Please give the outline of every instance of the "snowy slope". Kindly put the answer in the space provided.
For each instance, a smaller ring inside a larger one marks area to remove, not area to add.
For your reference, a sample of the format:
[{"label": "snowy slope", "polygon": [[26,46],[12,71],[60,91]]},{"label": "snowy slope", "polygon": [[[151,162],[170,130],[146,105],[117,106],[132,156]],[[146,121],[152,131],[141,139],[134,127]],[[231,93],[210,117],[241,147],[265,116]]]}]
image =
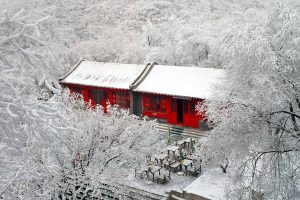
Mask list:
[{"label": "snowy slope", "polygon": [[194,194],[210,199],[217,200],[221,200],[226,199],[226,192],[228,187],[232,182],[233,184],[233,173],[232,175],[233,170],[228,168],[228,172],[226,174],[222,172],[221,168],[215,168],[207,171],[183,190],[187,192],[188,193]]},{"label": "snowy slope", "polygon": [[[244,28],[269,15],[276,7],[276,1],[270,0],[263,1],[257,0],[171,0],[150,1],[146,0],[121,0],[117,1],[107,0],[100,1],[92,0],[67,0],[63,1],[41,0],[16,0],[8,2],[9,13],[14,13],[19,9],[25,7],[25,19],[37,19],[49,15],[49,19],[44,22],[45,27],[41,30],[42,38],[47,40],[54,53],[66,66],[70,66],[81,57],[95,61],[125,63],[143,63],[155,61],[165,65],[181,65],[185,66],[198,65],[209,62],[209,66],[215,67],[218,63],[211,62],[209,59],[215,60],[214,56],[225,33],[233,27]],[[285,4],[299,16],[300,6],[300,0],[282,0]],[[207,51],[208,55],[202,54]]]}]

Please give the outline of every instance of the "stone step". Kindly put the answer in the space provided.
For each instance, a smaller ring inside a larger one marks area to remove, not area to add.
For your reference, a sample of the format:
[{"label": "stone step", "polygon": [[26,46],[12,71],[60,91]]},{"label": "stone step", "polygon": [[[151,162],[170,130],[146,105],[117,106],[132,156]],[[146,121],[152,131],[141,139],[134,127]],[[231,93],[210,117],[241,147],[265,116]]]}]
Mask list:
[{"label": "stone step", "polygon": [[173,126],[166,124],[159,124],[158,123],[157,128],[159,131],[168,133],[170,129],[170,133],[172,134],[179,135],[190,137],[199,138],[207,135],[205,130],[198,129],[186,128]]},{"label": "stone step", "polygon": [[[176,135],[184,136],[189,137],[199,138],[205,136],[206,136],[206,130],[199,129],[193,128],[189,128],[183,127],[167,124],[162,123],[158,123],[156,127],[157,127],[158,130],[162,132],[166,132],[168,133],[170,128],[170,130],[171,134]],[[102,119],[104,121],[112,123],[112,120],[105,116],[103,116]]]}]

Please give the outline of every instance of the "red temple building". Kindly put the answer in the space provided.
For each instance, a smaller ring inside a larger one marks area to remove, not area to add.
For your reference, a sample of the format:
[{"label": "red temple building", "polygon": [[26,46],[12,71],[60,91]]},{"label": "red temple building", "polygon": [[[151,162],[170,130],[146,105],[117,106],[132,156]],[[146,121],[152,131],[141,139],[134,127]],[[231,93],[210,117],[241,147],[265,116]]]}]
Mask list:
[{"label": "red temple building", "polygon": [[167,123],[196,128],[203,125],[204,114],[200,114],[194,109],[197,103],[209,98],[212,93],[212,85],[218,81],[223,75],[223,70],[219,69],[194,67],[169,66],[159,65],[156,63],[149,63],[146,65],[109,63],[96,62],[81,60],[75,67],[59,80],[61,84],[69,88],[71,92],[74,92],[82,94],[86,102],[91,101],[93,105],[99,104],[105,107],[108,100],[113,104],[117,104],[122,108],[128,108],[134,114],[138,116],[147,116],[152,118],[156,118]]}]

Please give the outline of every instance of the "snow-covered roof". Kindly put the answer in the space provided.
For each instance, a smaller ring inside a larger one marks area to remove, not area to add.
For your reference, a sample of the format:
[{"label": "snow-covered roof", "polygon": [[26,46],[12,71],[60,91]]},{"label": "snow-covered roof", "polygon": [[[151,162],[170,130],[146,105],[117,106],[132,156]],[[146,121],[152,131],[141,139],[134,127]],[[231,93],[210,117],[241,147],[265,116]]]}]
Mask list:
[{"label": "snow-covered roof", "polygon": [[224,71],[221,69],[208,68],[194,67],[170,66],[160,65],[155,65],[150,72],[145,78],[134,90],[134,91],[160,94],[176,96],[197,98],[204,99],[208,99],[212,93],[213,89],[212,85],[217,82],[223,77]]},{"label": "snow-covered roof", "polygon": [[111,63],[95,62],[91,61],[81,60],[70,72],[60,79],[60,83],[71,84],[75,84],[88,86],[105,87],[110,88],[125,89],[129,89],[129,85],[142,73],[146,66],[147,65],[127,64]]},{"label": "snow-covered roof", "polygon": [[228,185],[232,184],[233,183],[234,169],[230,168],[231,169],[227,169],[227,173],[226,174],[222,172],[221,168],[214,168],[206,172],[193,182],[184,189],[185,193],[189,193],[193,194],[209,199],[220,200],[225,199]]}]

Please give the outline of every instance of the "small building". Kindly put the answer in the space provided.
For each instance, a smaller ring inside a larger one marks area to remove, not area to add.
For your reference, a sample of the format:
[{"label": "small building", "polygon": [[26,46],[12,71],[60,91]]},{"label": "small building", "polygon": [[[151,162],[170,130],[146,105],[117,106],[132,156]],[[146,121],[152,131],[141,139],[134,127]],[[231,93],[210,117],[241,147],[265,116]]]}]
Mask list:
[{"label": "small building", "polygon": [[123,108],[129,108],[132,113],[138,116],[147,116],[153,118],[157,118],[170,124],[180,125],[189,127],[198,128],[205,118],[204,113],[199,115],[195,108],[196,104],[210,97],[212,93],[212,85],[219,80],[223,75],[223,70],[210,68],[188,67],[159,65],[155,62],[144,65],[128,64],[106,63],[81,60],[73,69],[60,79],[60,83],[69,88],[71,92],[75,92],[83,94],[85,102],[91,101],[93,105],[99,104],[105,107],[108,99],[111,104],[117,104]]},{"label": "small building", "polygon": [[108,63],[97,62],[82,60],[77,63],[73,69],[68,72],[65,76],[59,79],[60,83],[69,88],[70,91],[82,94],[86,102],[90,102],[90,99],[93,106],[97,104],[101,105],[105,107],[108,100],[112,104],[117,104],[123,108],[130,108],[130,89],[129,87],[134,81],[143,71],[146,67],[143,65],[128,64]]}]

